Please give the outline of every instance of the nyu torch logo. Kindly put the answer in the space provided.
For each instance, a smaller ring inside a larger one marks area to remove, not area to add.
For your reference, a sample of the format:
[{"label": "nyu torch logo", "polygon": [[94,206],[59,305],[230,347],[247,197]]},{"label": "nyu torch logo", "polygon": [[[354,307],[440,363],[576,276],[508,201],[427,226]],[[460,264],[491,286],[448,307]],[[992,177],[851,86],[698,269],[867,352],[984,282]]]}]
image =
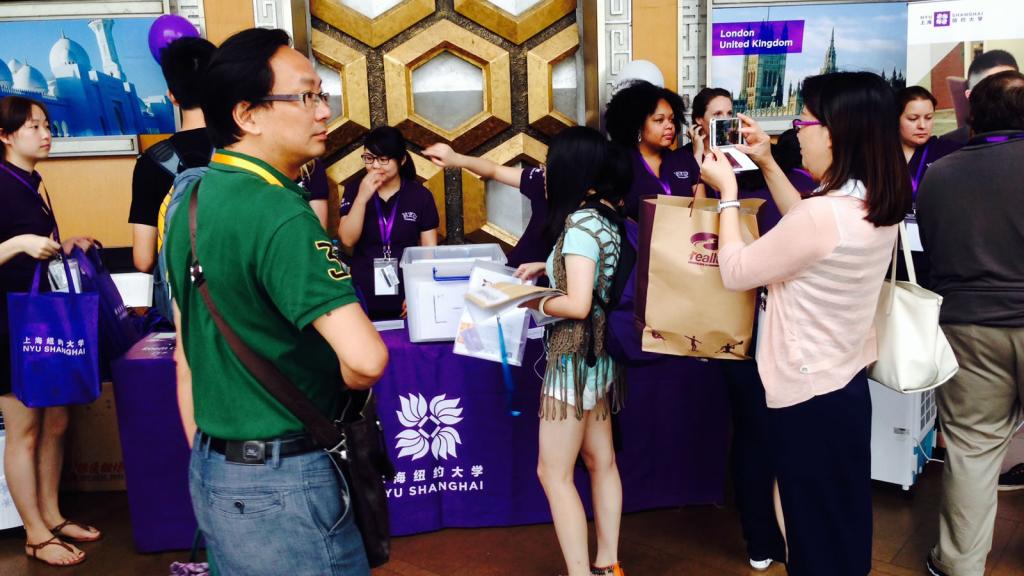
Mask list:
[{"label": "nyu torch logo", "polygon": [[691,236],[690,241],[694,248],[689,258],[688,263],[696,265],[703,266],[718,267],[718,235],[713,233],[705,232],[701,232]]}]

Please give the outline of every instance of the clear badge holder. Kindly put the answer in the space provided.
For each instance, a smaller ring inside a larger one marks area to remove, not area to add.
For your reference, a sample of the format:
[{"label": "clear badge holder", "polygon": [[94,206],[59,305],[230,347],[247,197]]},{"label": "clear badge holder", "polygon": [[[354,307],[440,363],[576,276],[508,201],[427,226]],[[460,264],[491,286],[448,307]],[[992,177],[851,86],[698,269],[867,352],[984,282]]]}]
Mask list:
[{"label": "clear badge holder", "polygon": [[398,295],[400,282],[397,270],[398,266],[398,260],[391,258],[375,258],[373,262],[374,274],[374,295],[381,296]]}]

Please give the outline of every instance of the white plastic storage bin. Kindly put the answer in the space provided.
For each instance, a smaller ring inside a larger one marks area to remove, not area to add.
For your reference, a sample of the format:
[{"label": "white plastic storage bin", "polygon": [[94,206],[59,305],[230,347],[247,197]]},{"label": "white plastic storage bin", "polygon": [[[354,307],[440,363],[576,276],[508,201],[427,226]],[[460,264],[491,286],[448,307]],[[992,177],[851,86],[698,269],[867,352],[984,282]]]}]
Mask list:
[{"label": "white plastic storage bin", "polygon": [[475,262],[482,260],[502,264],[508,261],[498,244],[476,244],[426,247],[413,247],[406,249],[400,262],[407,303],[409,335],[411,342],[454,341],[464,306],[464,296],[468,289],[470,275]]},{"label": "white plastic storage bin", "polygon": [[869,379],[869,386],[872,403],[871,479],[901,485],[905,491],[910,488],[932,454],[936,433],[936,416],[935,389],[920,393],[902,394]]}]

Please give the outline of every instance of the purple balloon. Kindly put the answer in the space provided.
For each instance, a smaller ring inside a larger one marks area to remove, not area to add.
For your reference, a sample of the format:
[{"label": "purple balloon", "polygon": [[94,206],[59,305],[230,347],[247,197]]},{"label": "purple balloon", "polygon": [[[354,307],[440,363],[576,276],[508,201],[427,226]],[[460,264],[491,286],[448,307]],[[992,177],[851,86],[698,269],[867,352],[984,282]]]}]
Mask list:
[{"label": "purple balloon", "polygon": [[148,38],[149,49],[156,61],[161,63],[161,51],[174,41],[183,37],[200,37],[199,31],[185,18],[178,15],[167,14],[159,17],[154,21],[149,31]]}]

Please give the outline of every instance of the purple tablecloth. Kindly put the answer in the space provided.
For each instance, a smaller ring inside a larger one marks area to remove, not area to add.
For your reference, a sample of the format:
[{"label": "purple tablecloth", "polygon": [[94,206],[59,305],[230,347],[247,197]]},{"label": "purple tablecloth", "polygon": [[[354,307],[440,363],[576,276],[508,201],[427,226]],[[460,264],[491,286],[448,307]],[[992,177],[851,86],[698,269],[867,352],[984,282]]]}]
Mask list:
[{"label": "purple tablecloth", "polygon": [[191,548],[196,529],[196,524],[188,488],[188,472],[189,450],[184,436],[177,403],[175,368],[173,357],[175,342],[173,333],[149,334],[112,365],[114,389],[134,544],[138,551],[145,552]]},{"label": "purple tablecloth", "polygon": [[[404,535],[450,527],[497,526],[551,521],[546,500],[536,476],[539,389],[542,369],[540,341],[530,341],[523,368],[513,368],[517,386],[512,405],[523,415],[510,415],[499,364],[453,355],[451,343],[411,344],[405,330],[381,333],[390,351],[390,363],[384,377],[374,388],[388,444],[399,475],[389,486],[393,534]],[[722,502],[728,438],[728,393],[714,364],[674,357],[658,365],[629,371],[629,396],[620,420],[624,448],[618,455],[626,511]],[[147,552],[191,547],[195,526],[187,486],[188,451],[179,423],[175,391],[173,340],[149,335],[114,365],[114,382],[134,539],[137,550]],[[584,469],[577,470],[577,484],[589,511],[589,483]]]},{"label": "purple tablecloth", "polygon": [[[384,378],[375,386],[382,422],[399,476],[389,485],[393,533],[403,535],[449,527],[473,527],[550,522],[549,508],[536,475],[539,395],[543,362],[536,363],[543,350],[539,339],[529,343],[523,367],[513,369],[517,384],[513,407],[523,412],[517,417],[509,414],[499,363],[452,355],[450,343],[410,344],[404,330],[381,333],[392,354]],[[623,447],[618,456],[626,511],[686,505],[722,502],[728,438],[728,397],[720,372],[713,364],[682,358],[671,358],[656,366],[630,370],[628,399],[620,419]],[[589,483],[585,469],[579,468],[575,477],[589,512]]]}]

